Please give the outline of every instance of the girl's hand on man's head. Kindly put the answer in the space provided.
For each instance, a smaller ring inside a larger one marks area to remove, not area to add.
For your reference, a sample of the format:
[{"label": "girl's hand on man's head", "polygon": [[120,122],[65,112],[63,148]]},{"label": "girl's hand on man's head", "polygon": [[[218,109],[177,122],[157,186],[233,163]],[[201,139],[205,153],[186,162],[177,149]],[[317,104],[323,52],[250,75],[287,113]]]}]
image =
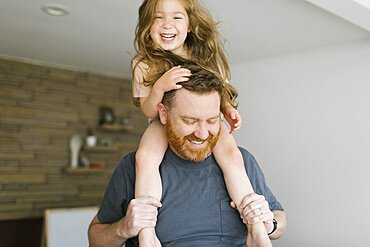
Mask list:
[{"label": "girl's hand on man's head", "polygon": [[154,88],[164,93],[165,92],[173,90],[182,88],[182,86],[176,83],[184,82],[188,81],[191,74],[190,70],[183,68],[180,66],[175,66],[163,74],[156,82],[153,87]]}]

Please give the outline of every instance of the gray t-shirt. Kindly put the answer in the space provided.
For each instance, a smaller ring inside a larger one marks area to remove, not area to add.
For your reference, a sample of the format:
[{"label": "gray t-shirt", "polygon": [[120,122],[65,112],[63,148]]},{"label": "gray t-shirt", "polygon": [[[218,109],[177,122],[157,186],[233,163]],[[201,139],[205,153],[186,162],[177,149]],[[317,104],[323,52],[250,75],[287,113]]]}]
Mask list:
[{"label": "gray t-shirt", "polygon": [[[220,246],[245,247],[246,237],[246,228],[236,210],[230,207],[230,199],[226,189],[222,173],[213,156],[208,157],[205,161],[197,163],[181,159],[169,147],[160,166],[163,190],[161,202],[163,207],[159,208],[156,229],[157,235],[164,247],[174,246],[179,247],[213,247]],[[124,157],[113,174],[103,199],[98,215],[99,221],[103,223],[113,223],[124,216],[129,203],[134,197],[135,171],[135,153],[131,153]],[[241,148],[247,173],[255,192],[264,196],[269,203],[271,210],[283,210],[282,206],[276,199],[266,184],[263,173],[252,155],[246,150]],[[138,246],[137,237],[126,241],[126,247]]]}]

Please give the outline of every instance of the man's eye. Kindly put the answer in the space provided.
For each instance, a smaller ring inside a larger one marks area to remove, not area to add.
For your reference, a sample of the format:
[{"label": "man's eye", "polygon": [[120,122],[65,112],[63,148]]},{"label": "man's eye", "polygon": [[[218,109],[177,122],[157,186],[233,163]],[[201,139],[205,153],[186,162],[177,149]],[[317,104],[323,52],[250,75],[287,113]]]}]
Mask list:
[{"label": "man's eye", "polygon": [[209,119],[207,122],[210,124],[217,124],[219,122],[219,118],[212,118],[214,119]]},{"label": "man's eye", "polygon": [[192,125],[196,123],[196,121],[194,120],[184,120],[185,123],[189,125]]}]

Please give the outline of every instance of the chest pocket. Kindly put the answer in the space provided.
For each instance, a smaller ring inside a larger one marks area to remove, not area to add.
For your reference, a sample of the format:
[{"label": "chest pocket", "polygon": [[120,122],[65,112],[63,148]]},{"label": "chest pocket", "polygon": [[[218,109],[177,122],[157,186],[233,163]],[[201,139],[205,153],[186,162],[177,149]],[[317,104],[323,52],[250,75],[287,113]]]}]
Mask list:
[{"label": "chest pocket", "polygon": [[224,200],[220,202],[221,210],[221,218],[222,234],[221,241],[223,246],[234,246],[232,247],[241,246],[245,246],[246,242],[246,238],[247,230],[245,225],[242,221],[237,210],[230,207],[230,200]]}]

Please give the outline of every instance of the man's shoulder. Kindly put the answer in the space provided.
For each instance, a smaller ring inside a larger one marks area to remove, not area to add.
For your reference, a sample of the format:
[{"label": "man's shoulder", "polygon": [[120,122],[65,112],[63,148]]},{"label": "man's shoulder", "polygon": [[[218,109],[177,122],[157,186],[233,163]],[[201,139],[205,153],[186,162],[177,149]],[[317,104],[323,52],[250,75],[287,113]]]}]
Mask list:
[{"label": "man's shoulder", "polygon": [[258,170],[260,169],[258,164],[255,158],[247,149],[242,147],[238,147],[241,152],[242,156],[243,156],[244,164],[247,170],[248,171],[253,169],[254,170]]},{"label": "man's shoulder", "polygon": [[135,171],[135,159],[136,151],[129,153],[123,157],[116,168],[116,172],[120,173],[124,172],[125,173],[134,173]]},{"label": "man's shoulder", "polygon": [[239,150],[243,153],[243,152],[247,154],[251,154],[250,153],[246,148],[239,146],[238,145]]},{"label": "man's shoulder", "polygon": [[242,155],[244,160],[254,159],[254,157],[246,148],[238,146],[239,149]]}]

